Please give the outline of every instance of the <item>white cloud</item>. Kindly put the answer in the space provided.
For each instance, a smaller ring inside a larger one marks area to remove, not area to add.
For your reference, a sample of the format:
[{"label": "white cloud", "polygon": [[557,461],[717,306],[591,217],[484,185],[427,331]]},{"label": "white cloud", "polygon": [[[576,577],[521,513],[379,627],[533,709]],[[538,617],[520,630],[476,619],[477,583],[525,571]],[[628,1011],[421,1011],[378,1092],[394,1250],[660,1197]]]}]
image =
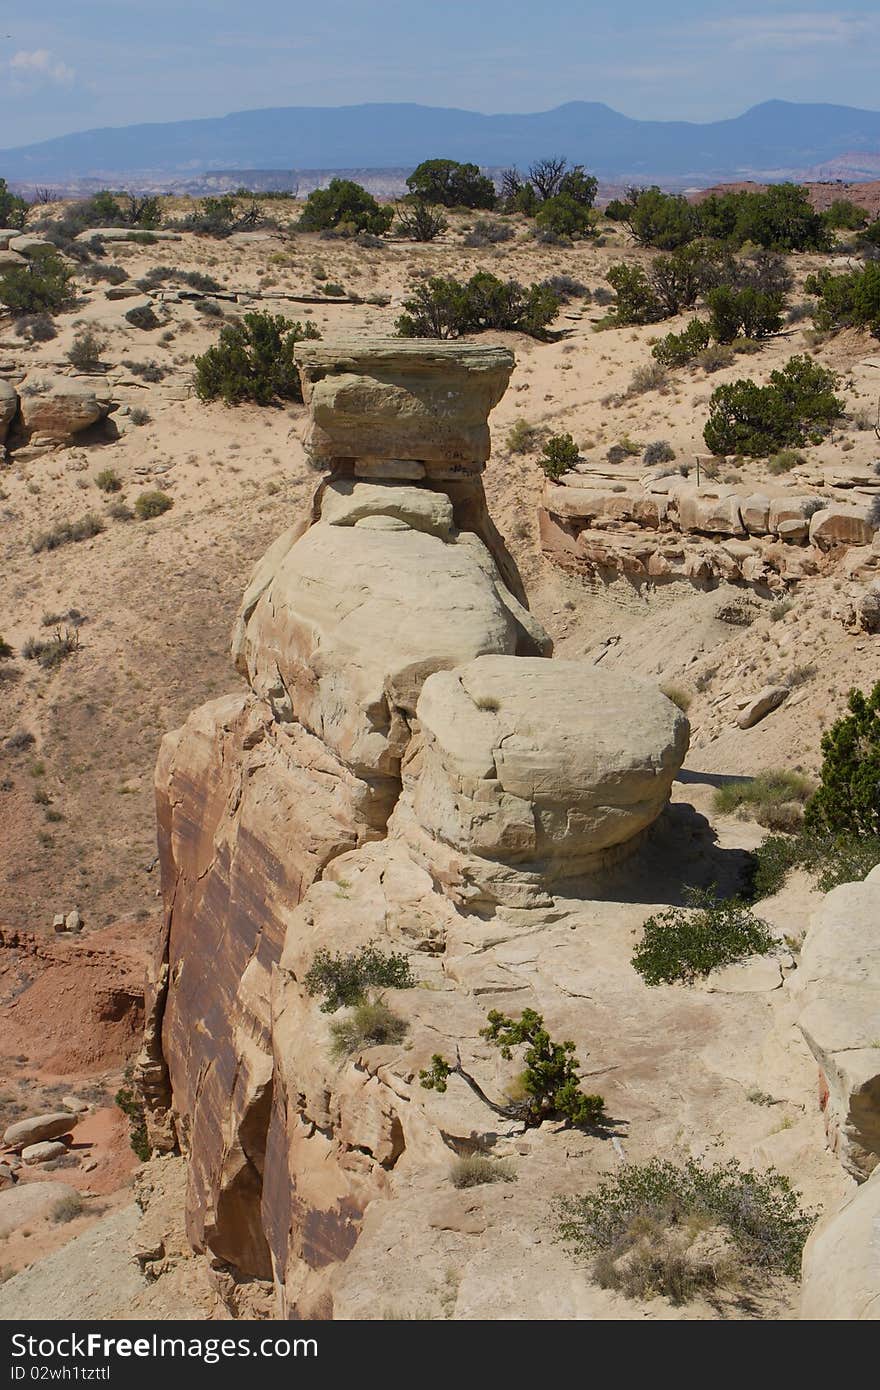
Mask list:
[{"label": "white cloud", "polygon": [[66,86],[72,83],[76,75],[74,69],[56,57],[47,49],[21,50],[14,54],[8,63],[14,81],[21,85],[30,85],[48,82],[53,84]]},{"label": "white cloud", "polygon": [[791,51],[819,47],[835,47],[848,46],[865,41],[878,27],[874,17],[845,12],[790,12],[774,16],[755,14],[705,21],[697,30],[725,40],[734,48],[741,50],[758,48]]}]

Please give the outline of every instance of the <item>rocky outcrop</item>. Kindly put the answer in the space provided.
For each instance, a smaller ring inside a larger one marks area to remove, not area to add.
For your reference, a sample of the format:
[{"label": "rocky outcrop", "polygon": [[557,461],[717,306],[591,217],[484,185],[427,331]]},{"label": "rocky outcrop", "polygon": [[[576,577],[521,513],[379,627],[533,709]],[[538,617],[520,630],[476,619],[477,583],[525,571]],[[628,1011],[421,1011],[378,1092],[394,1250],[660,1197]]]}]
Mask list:
[{"label": "rocky outcrop", "polygon": [[591,488],[583,474],[568,474],[559,482],[547,482],[539,511],[539,531],[544,552],[564,568],[591,578],[609,579],[620,574],[639,584],[655,585],[681,579],[703,587],[725,581],[771,590],[825,570],[853,549],[852,573],[868,573],[880,568],[880,545],[875,480],[866,478],[859,503],[832,493],[823,497],[786,490],[774,495],[739,492],[732,486],[696,486],[677,477],[647,473],[638,482]]},{"label": "rocky outcrop", "polygon": [[[549,884],[576,875],[599,875],[638,844],[663,807],[687,744],[687,721],[658,690],[578,663],[548,661],[552,644],[525,605],[520,578],[488,517],[480,474],[488,452],[486,416],[504,388],[513,360],[504,350],[420,343],[345,341],[298,346],[312,418],[312,447],[328,468],[306,517],[278,540],[253,574],[235,629],[235,659],[250,689],[205,705],[163,742],[156,777],[165,925],[154,969],[140,1074],[155,1143],[178,1142],[188,1158],[187,1227],[192,1244],[248,1276],[274,1279],[282,1316],[326,1315],[335,1270],[354,1248],[367,1209],[388,1190],[402,1161],[441,1163],[454,1135],[476,1132],[486,1116],[417,1085],[440,1036],[472,1049],[485,1010],[470,991],[472,942],[500,912],[525,913],[550,901]],[[426,988],[387,992],[407,1035],[403,1046],[355,1045],[348,1059],[334,1060],[329,1020],[303,985],[316,950],[351,951],[372,941],[407,954]]]},{"label": "rocky outcrop", "polygon": [[795,986],[802,1006],[797,1023],[819,1066],[819,1087],[829,1144],[849,1172],[861,1182],[880,1162],[880,931],[880,865],[861,883],[843,884],[827,894],[813,918],[803,944]]},{"label": "rocky outcrop", "polygon": [[17,393],[10,383],[0,377],[0,461],[5,457],[5,444],[10,427],[17,413],[19,403]]},{"label": "rocky outcrop", "polygon": [[25,1147],[48,1141],[69,1133],[78,1122],[80,1117],[67,1111],[61,1111],[29,1118],[14,1123],[7,1128],[3,1136],[4,1145],[14,1150],[20,1150]]},{"label": "rocky outcrop", "polygon": [[111,398],[100,389],[62,378],[46,383],[40,383],[31,391],[23,390],[20,399],[20,415],[21,425],[31,444],[62,444],[106,417],[111,407]]},{"label": "rocky outcrop", "polygon": [[875,1172],[872,1178],[861,1186],[839,1208],[822,1219],[812,1232],[804,1250],[802,1270],[802,1294],[800,1316],[806,1320],[880,1320],[880,1172]]}]

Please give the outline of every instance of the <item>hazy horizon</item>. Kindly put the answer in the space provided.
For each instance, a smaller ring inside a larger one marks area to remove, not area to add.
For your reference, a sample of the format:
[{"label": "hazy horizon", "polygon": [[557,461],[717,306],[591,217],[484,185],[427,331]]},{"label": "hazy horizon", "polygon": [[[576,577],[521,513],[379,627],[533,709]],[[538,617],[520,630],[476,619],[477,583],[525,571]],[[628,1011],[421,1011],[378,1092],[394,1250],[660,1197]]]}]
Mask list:
[{"label": "hazy horizon", "polygon": [[386,0],[378,12],[352,0],[327,0],[319,14],[273,0],[245,6],[241,0],[190,0],[183,12],[174,0],[153,0],[148,12],[133,0],[81,0],[75,8],[56,0],[34,0],[27,11],[0,25],[0,146],[10,148],[89,129],[210,118],[233,112],[287,106],[344,106],[364,103],[409,102],[489,114],[534,114],[574,101],[599,101],[634,119],[709,122],[731,118],[766,100],[822,102],[877,110],[876,40],[880,39],[880,17],[870,0],[855,0],[839,11],[800,0],[729,11],[692,0],[668,0],[661,13],[646,0],[632,0],[625,13],[610,14],[604,6],[562,0],[542,9],[521,0],[485,0],[478,10],[460,0],[451,0],[440,10],[416,0]]}]

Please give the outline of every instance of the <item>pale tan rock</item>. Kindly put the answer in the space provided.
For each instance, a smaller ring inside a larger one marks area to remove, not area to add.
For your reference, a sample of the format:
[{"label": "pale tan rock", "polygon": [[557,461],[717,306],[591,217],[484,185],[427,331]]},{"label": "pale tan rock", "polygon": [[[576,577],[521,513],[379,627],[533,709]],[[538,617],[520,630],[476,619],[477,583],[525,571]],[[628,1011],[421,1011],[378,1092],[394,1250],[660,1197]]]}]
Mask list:
[{"label": "pale tan rock", "polygon": [[413,529],[398,519],[401,528],[393,530],[316,523],[287,551],[248,623],[243,650],[253,690],[271,701],[281,718],[294,714],[306,728],[318,736],[358,775],[399,782],[399,759],[410,737],[406,719],[412,716],[423,681],[432,671],[453,666],[486,652],[534,651],[535,620],[527,618],[502,583],[489,553],[473,533],[462,533],[447,542],[427,531]]},{"label": "pale tan rock", "polygon": [[34,1222],[48,1218],[59,1201],[78,1197],[76,1189],[66,1183],[53,1181],[38,1181],[28,1182],[20,1181],[13,1186],[0,1191],[0,1239],[10,1236]]},{"label": "pale tan rock", "polygon": [[880,1171],[876,1173],[844,1201],[837,1209],[826,1214],[810,1234],[803,1253],[800,1317],[804,1320],[880,1320]]},{"label": "pale tan rock", "polygon": [[740,513],[739,500],[735,494],[721,496],[689,490],[679,489],[675,495],[680,527],[683,531],[740,536],[745,533]]},{"label": "pale tan rock", "polygon": [[328,483],[320,498],[321,520],[332,526],[353,526],[369,517],[391,517],[403,522],[406,526],[446,540],[450,538],[454,523],[452,503],[446,494],[412,486],[382,484],[339,478]]},{"label": "pale tan rock", "polygon": [[428,476],[478,472],[489,453],[488,414],[501,398],[514,364],[513,354],[503,348],[423,340],[337,338],[296,344],[295,354],[312,420],[308,444],[315,458],[326,460],[364,457],[395,460],[415,460],[429,465]]},{"label": "pale tan rock", "polygon": [[[585,663],[513,659],[486,655],[456,670],[434,674],[425,684],[417,708],[421,744],[407,763],[407,786],[414,819],[429,841],[466,857],[465,875],[488,893],[499,864],[545,882],[601,867],[603,853],[636,837],[659,816],[688,745],[687,719],[653,686]],[[503,872],[502,878],[517,892],[516,872]]]},{"label": "pale tan rock", "polygon": [[33,442],[63,443],[107,416],[111,403],[109,397],[98,392],[95,388],[62,377],[48,383],[46,389],[34,394],[23,393],[21,397],[21,422]]},{"label": "pale tan rock", "polygon": [[743,524],[750,535],[765,535],[769,528],[770,498],[766,495],[759,492],[743,497],[740,502],[740,513]]},{"label": "pale tan rock", "polygon": [[8,1147],[18,1149],[44,1141],[51,1140],[72,1131],[78,1122],[80,1117],[67,1111],[59,1111],[28,1118],[15,1122],[6,1129],[3,1138],[4,1144]]},{"label": "pale tan rock", "polygon": [[753,727],[779,706],[787,697],[789,693],[788,687],[782,686],[767,686],[750,698],[737,716],[737,723],[741,729],[747,729]]},{"label": "pale tan rock", "polygon": [[9,428],[18,410],[18,395],[12,385],[0,377],[0,446],[4,445],[8,434]]},{"label": "pale tan rock", "polygon": [[60,1141],[44,1141],[25,1146],[22,1150],[21,1156],[24,1163],[28,1165],[36,1165],[56,1159],[66,1154],[68,1146]]},{"label": "pale tan rock", "polygon": [[841,545],[870,545],[876,528],[872,523],[869,509],[837,505],[825,508],[814,513],[810,519],[809,534],[810,542],[824,550]]},{"label": "pale tan rock", "polygon": [[880,934],[877,929],[880,918],[880,874],[875,868],[864,882],[841,885],[827,894],[811,922],[801,950],[799,970],[791,982],[802,1007],[797,1022],[820,1067],[820,1088],[830,1146],[850,1173],[861,1181],[880,1162]]}]

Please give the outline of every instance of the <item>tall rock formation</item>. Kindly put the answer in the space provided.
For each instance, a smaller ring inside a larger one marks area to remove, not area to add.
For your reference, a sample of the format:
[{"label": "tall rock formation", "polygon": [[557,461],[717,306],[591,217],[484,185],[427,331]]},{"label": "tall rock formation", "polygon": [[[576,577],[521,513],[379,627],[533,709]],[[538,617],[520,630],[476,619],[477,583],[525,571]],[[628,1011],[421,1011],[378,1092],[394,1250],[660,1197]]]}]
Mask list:
[{"label": "tall rock formation", "polygon": [[[298,345],[297,357],[311,414],[309,446],[324,469],[309,515],[272,545],[248,585],[233,639],[234,660],[249,688],[205,705],[163,742],[156,777],[165,928],[155,971],[141,1070],[152,1134],[159,1147],[178,1143],[189,1159],[188,1230],[192,1243],[246,1275],[275,1280],[282,1315],[333,1314],[334,1275],[359,1238],[366,1212],[406,1167],[415,1172],[486,1120],[418,1085],[418,1074],[442,1039],[472,1049],[486,1008],[470,985],[474,944],[499,919],[516,929],[552,904],[550,885],[573,875],[597,874],[635,848],[663,807],[687,746],[687,721],[659,691],[585,665],[549,661],[551,641],[528,611],[517,569],[489,517],[480,476],[489,454],[488,415],[506,387],[514,359],[505,349],[394,340],[357,339]],[[302,983],[317,949],[349,952],[370,942],[407,954],[425,987],[388,994],[406,1029],[405,1044],[356,1048],[348,1058],[333,1060],[327,1018]]]}]

